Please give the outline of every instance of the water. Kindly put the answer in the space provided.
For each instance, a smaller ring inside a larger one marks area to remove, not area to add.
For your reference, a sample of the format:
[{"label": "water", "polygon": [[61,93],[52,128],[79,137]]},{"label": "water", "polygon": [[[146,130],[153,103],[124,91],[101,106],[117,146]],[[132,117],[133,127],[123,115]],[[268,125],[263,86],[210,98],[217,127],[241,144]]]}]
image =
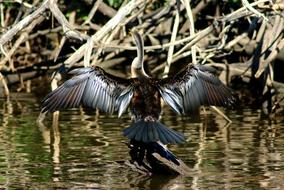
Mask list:
[{"label": "water", "polygon": [[39,101],[30,94],[16,94],[8,101],[0,100],[0,160],[0,189],[113,189],[229,189],[284,189],[284,163],[283,159],[284,149],[284,115],[271,119],[264,117],[260,110],[245,107],[241,109],[225,111],[227,115],[234,122],[228,126],[222,117],[210,110],[201,114],[200,118],[194,119],[176,116],[172,111],[166,108],[162,122],[168,126],[184,133],[187,138],[187,143],[179,145],[172,145],[168,147],[193,170],[190,176],[159,176],[149,177],[134,172],[122,163],[129,158],[127,148],[124,143],[128,140],[121,135],[122,129],[130,124],[129,116],[125,114],[120,120],[115,116],[108,116],[90,111],[84,112],[78,109],[68,110],[61,112],[59,118],[59,123],[54,122],[50,115],[41,125],[36,122],[39,112]]}]

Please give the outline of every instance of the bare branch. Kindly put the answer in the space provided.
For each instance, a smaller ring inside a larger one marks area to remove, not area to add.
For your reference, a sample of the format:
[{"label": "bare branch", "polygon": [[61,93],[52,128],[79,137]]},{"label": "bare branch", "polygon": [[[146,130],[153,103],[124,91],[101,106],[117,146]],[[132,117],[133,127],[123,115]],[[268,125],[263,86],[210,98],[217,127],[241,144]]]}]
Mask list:
[{"label": "bare branch", "polygon": [[[174,46],[173,45],[169,47],[167,60],[166,65],[164,71],[164,77],[167,77],[170,69],[170,67],[172,60],[174,50]],[[175,11],[176,15],[175,13],[175,17],[172,33],[171,38],[171,42],[174,42],[176,39],[177,34],[179,25],[179,11],[177,10]]]},{"label": "bare branch", "polygon": [[[131,0],[130,2],[123,7],[120,8],[120,9],[114,17],[110,20],[98,31],[92,36],[93,40],[95,44],[99,42],[105,35],[115,27],[128,15],[136,8],[144,2],[144,0]],[[87,47],[87,44],[84,44],[73,54],[64,62],[68,65],[72,65],[73,64],[82,58]]]},{"label": "bare branch", "polygon": [[39,8],[34,11],[34,12],[27,16],[22,20],[15,25],[9,30],[0,37],[0,45],[2,46],[9,41],[20,31],[33,21],[35,19],[41,15],[48,7],[48,4],[49,0],[45,0]]}]

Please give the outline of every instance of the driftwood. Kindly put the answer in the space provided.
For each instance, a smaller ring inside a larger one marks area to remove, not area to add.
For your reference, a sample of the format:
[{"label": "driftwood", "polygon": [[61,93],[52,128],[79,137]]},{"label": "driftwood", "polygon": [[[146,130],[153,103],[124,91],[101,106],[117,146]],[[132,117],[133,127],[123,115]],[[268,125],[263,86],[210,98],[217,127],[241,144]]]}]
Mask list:
[{"label": "driftwood", "polygon": [[[155,9],[151,6],[157,1],[147,0],[133,0],[123,4],[117,11],[100,0],[94,2],[87,0],[83,1],[90,7],[88,15],[85,21],[79,21],[75,11],[71,12],[68,20],[61,7],[56,0],[45,0],[40,5],[38,1],[29,4],[25,2],[19,5],[25,10],[24,15],[19,12],[14,21],[8,9],[2,9],[1,15],[5,15],[1,19],[2,33],[0,37],[0,49],[2,53],[0,63],[1,83],[5,90],[5,94],[8,95],[9,85],[44,73],[43,59],[54,60],[57,64],[50,64],[49,72],[57,71],[58,65],[58,59],[68,68],[79,65],[86,66],[97,64],[101,66],[110,68],[118,65],[123,72],[131,61],[126,55],[129,55],[129,51],[136,50],[136,47],[132,46],[132,40],[128,32],[133,26],[144,34],[147,66],[152,75],[158,75],[163,69],[163,76],[170,75],[171,70],[180,69],[179,63],[207,63],[230,70],[230,74],[222,72],[221,77],[230,82],[232,76],[240,75],[245,81],[259,80],[263,82],[263,86],[259,93],[264,94],[269,87],[281,88],[281,84],[274,81],[273,61],[279,57],[284,56],[280,52],[284,45],[283,36],[284,23],[283,18],[284,1],[278,0],[272,3],[268,0],[260,0],[250,3],[246,0],[240,1],[238,9],[234,10],[229,9],[222,12],[219,6],[229,6],[225,1],[218,2],[207,0],[203,0],[194,5],[189,0],[179,1],[173,0]],[[53,45],[54,49],[49,49],[44,46],[38,48],[44,50],[34,53],[33,44],[42,37],[48,37]],[[57,22],[53,22],[54,27],[49,26],[42,30],[42,24],[50,18],[50,12]],[[76,49],[72,52],[63,53],[70,42],[75,42]],[[106,22],[98,22],[97,16],[98,12],[105,16]],[[215,6],[215,13],[205,16],[206,9],[211,9]],[[240,54],[244,52],[248,54],[232,59],[230,54]],[[32,72],[33,65],[37,65],[37,72]],[[20,69],[25,66],[27,70]],[[40,30],[35,28],[41,26]],[[128,77],[123,74],[119,76]]]}]

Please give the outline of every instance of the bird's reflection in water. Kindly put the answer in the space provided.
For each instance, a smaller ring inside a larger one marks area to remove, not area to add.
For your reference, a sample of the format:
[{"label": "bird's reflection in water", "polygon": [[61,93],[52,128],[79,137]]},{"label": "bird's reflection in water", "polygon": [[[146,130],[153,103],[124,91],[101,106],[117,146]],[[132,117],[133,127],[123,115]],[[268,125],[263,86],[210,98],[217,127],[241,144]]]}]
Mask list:
[{"label": "bird's reflection in water", "polygon": [[179,175],[154,175],[152,176],[140,175],[139,174],[135,177],[130,177],[127,179],[132,179],[129,182],[130,187],[136,187],[144,189],[162,190],[165,189],[185,189],[184,183],[183,183],[185,176]]}]

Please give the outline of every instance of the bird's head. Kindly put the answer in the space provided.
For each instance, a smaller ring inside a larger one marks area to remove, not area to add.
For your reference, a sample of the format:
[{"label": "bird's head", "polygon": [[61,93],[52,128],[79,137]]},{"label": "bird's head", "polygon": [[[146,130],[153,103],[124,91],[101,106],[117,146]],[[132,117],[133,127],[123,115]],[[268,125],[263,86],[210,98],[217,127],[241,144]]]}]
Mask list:
[{"label": "bird's head", "polygon": [[131,32],[132,36],[137,47],[137,55],[132,62],[131,67],[131,77],[134,78],[144,77],[148,77],[144,70],[144,64],[143,66],[144,60],[144,45],[142,37],[135,28]]}]

